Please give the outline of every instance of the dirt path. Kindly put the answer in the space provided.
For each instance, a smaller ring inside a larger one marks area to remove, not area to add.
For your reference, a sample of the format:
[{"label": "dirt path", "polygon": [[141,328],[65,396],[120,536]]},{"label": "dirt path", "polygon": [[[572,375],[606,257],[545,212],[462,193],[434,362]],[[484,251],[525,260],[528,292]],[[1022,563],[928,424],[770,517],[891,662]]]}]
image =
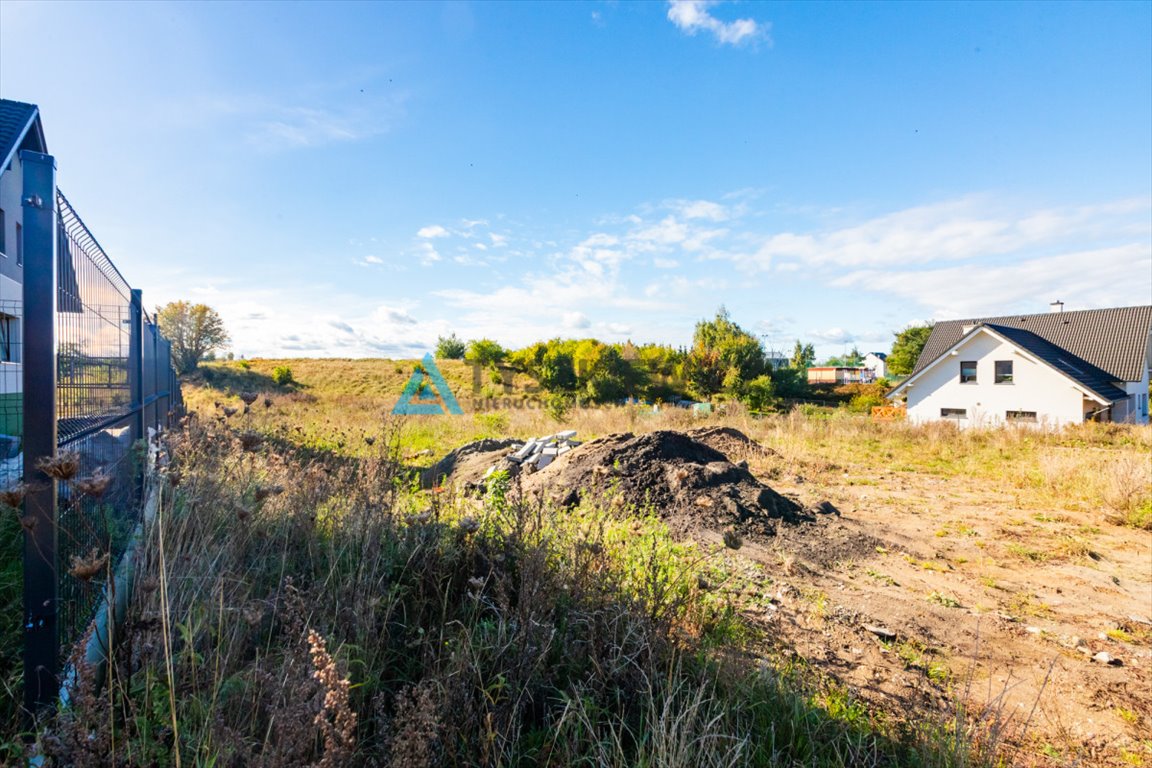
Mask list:
[{"label": "dirt path", "polygon": [[772,605],[759,619],[770,623],[784,645],[830,673],[864,698],[886,705],[946,708],[948,696],[967,699],[969,711],[1008,721],[1016,734],[1027,721],[1026,744],[1039,763],[1093,765],[1152,765],[1152,624],[1152,533],[1110,525],[1081,514],[1022,508],[1013,492],[912,473],[887,473],[858,485],[850,475],[813,484],[801,476],[773,478],[773,488],[809,507],[827,501],[837,509],[806,525],[779,527],[776,537],[748,540],[740,553],[763,565],[771,577]]}]

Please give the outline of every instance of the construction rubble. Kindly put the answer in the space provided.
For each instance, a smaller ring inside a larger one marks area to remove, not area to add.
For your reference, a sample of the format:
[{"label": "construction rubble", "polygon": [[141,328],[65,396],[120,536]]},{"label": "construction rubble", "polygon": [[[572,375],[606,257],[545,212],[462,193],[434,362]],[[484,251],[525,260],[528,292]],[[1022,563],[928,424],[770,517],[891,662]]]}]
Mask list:
[{"label": "construction rubble", "polygon": [[[545,468],[557,458],[581,444],[581,443],[572,439],[577,434],[576,430],[567,430],[555,434],[537,438],[531,438],[522,445],[518,446],[504,458],[509,461],[531,471]],[[497,470],[498,465],[494,464],[487,471],[485,477]]]}]

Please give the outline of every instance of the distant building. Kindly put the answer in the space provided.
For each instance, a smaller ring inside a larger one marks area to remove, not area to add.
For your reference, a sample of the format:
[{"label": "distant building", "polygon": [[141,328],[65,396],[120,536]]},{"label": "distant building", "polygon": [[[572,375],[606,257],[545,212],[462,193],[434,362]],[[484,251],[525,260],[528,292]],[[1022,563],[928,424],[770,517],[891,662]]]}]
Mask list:
[{"label": "distant building", "polygon": [[864,368],[871,372],[871,378],[873,381],[887,377],[886,368],[886,362],[887,354],[880,352],[870,352],[865,356],[862,364]]},{"label": "distant building", "polygon": [[869,373],[865,367],[828,366],[821,366],[819,367],[808,367],[807,372],[807,379],[809,384],[830,384],[861,383],[866,381],[866,377]]},{"label": "distant building", "polygon": [[1063,312],[1063,303],[1055,302],[1050,313],[937,322],[910,376],[888,395],[893,399],[905,399],[909,420],[920,422],[949,419],[963,426],[1001,423],[1056,426],[1090,420],[1149,424],[1149,370],[1152,365],[1152,306],[1147,306]]}]

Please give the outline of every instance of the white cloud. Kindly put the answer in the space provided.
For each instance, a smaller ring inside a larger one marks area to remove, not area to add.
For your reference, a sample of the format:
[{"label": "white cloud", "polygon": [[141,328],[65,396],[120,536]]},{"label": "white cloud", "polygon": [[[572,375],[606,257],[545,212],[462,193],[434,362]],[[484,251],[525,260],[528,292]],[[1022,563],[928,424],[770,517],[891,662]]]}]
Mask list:
[{"label": "white cloud", "polygon": [[576,330],[589,328],[591,323],[588,317],[581,312],[575,311],[563,313],[563,326],[568,329]]},{"label": "white cloud", "polygon": [[385,262],[380,258],[373,255],[369,255],[364,258],[364,262],[371,264],[382,264]]},{"label": "white cloud", "polygon": [[704,219],[717,222],[727,220],[730,216],[729,211],[722,205],[705,200],[683,201],[678,204],[679,211],[686,219]]},{"label": "white cloud", "polygon": [[442,226],[438,225],[429,225],[418,230],[417,235],[418,237],[427,239],[448,237],[450,235],[449,231]]},{"label": "white cloud", "polygon": [[1150,228],[1139,223],[1142,212],[1145,223],[1152,214],[1150,201],[1123,201],[1104,205],[1016,212],[1002,203],[972,197],[901,210],[839,229],[808,233],[782,232],[765,238],[756,250],[729,255],[738,265],[755,270],[768,270],[778,258],[788,260],[776,268],[787,269],[784,265],[800,261],[805,266],[880,267],[984,259],[991,256],[1019,253],[1038,248],[1059,247],[1071,237],[1115,236],[1126,233],[1136,237]]},{"label": "white cloud", "polygon": [[626,323],[608,323],[606,327],[610,333],[619,336],[626,336],[632,334],[632,327]]},{"label": "white cloud", "polygon": [[410,315],[407,310],[381,305],[372,312],[370,320],[375,323],[398,325],[415,325],[418,321]]},{"label": "white cloud", "polygon": [[654,257],[652,261],[653,266],[659,269],[674,269],[680,266],[680,262],[678,260],[659,257]]},{"label": "white cloud", "polygon": [[418,251],[418,257],[421,264],[425,266],[429,266],[442,260],[442,256],[432,244],[428,242],[424,242],[420,244]]},{"label": "white cloud", "polygon": [[717,0],[669,0],[667,17],[678,28],[686,34],[693,36],[700,31],[711,33],[720,44],[739,45],[756,41],[760,39],[770,42],[768,35],[769,25],[748,18],[725,22],[716,18],[709,12],[710,8],[718,4]]},{"label": "white cloud", "polygon": [[845,329],[838,327],[833,327],[829,329],[808,331],[808,336],[816,340],[833,344],[842,344],[855,341],[857,337],[851,332]]},{"label": "white cloud", "polygon": [[1070,310],[1147,303],[1152,272],[1152,249],[1148,242],[1030,259],[998,265],[985,265],[977,269],[962,265],[923,270],[864,270],[852,272],[833,281],[833,286],[861,289],[893,295],[927,308],[935,319],[952,319],[1020,311],[1044,311],[1048,303],[1058,298],[1065,300]]}]

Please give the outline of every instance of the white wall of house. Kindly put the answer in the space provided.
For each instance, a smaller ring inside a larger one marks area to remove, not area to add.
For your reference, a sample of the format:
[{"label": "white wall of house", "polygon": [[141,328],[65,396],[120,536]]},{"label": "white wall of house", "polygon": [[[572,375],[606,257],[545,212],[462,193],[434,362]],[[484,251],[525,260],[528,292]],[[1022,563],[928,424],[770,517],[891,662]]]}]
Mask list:
[{"label": "white wall of house", "polygon": [[[909,420],[917,422],[939,421],[943,418],[956,421],[960,426],[991,426],[1006,423],[1053,427],[1084,421],[1085,405],[1084,393],[1069,379],[1015,346],[986,332],[980,332],[961,344],[955,354],[945,357],[917,378],[907,389],[907,412]],[[995,383],[995,361],[1012,361],[1012,382]],[[961,361],[976,361],[976,382],[961,383]],[[1006,416],[1009,411],[1036,413],[1036,422],[1012,421]],[[964,409],[964,416],[944,416],[941,409]]]},{"label": "white wall of house", "polygon": [[868,369],[874,372],[876,378],[886,378],[886,364],[884,360],[872,353],[868,353],[865,357],[862,364],[864,368]]},{"label": "white wall of house", "polygon": [[21,197],[23,190],[22,166],[18,155],[12,159],[10,168],[0,169],[0,208],[4,213],[4,229],[2,241],[4,246],[0,248],[0,260],[7,260],[7,264],[0,266],[0,273],[10,274],[15,267],[16,251],[16,238],[17,224],[22,222],[22,212]]},{"label": "white wall of house", "polygon": [[1142,372],[1143,376],[1141,381],[1127,383],[1124,388],[1129,394],[1129,399],[1126,416],[1123,420],[1130,423],[1145,424],[1150,423],[1149,413],[1152,408],[1149,404],[1150,382],[1152,377],[1152,336],[1150,334],[1145,356],[1145,362]]}]

